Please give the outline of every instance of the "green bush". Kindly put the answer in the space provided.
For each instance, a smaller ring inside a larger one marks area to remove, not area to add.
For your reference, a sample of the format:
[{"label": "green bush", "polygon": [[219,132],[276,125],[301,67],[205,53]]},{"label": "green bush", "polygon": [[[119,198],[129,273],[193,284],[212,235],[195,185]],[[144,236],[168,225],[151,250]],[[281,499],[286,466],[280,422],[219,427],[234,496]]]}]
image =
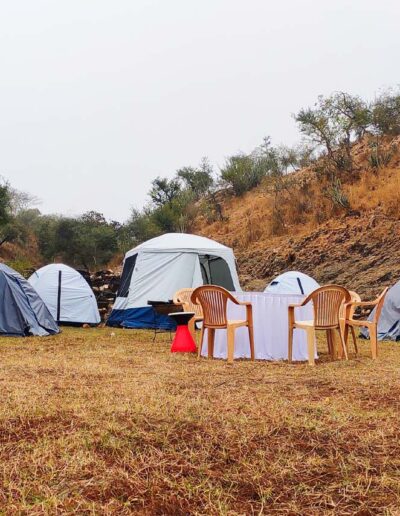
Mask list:
[{"label": "green bush", "polygon": [[377,100],[373,103],[372,110],[372,122],[375,132],[382,135],[386,135],[395,136],[400,135],[400,92],[396,93],[390,90],[388,90],[380,95]]},{"label": "green bush", "polygon": [[16,259],[5,262],[7,263],[5,264],[12,268],[18,272],[27,279],[32,273],[32,272],[35,268],[34,264],[27,258],[25,257],[17,257]]},{"label": "green bush", "polygon": [[267,170],[263,167],[261,162],[249,155],[239,154],[228,158],[223,169],[221,171],[221,178],[223,183],[232,188],[235,195],[239,196],[259,185],[264,177],[266,176]]}]

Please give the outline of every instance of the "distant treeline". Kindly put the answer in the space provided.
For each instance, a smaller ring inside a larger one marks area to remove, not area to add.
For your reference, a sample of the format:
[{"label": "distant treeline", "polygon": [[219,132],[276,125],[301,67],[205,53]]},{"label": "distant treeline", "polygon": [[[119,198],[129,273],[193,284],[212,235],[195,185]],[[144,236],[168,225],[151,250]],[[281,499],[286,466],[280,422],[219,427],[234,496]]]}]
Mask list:
[{"label": "distant treeline", "polygon": [[[228,157],[218,172],[205,157],[197,167],[187,166],[178,170],[172,178],[158,177],[152,181],[148,204],[141,210],[133,209],[130,218],[124,223],[106,220],[102,214],[92,211],[77,217],[67,217],[56,215],[44,215],[35,207],[36,201],[29,194],[17,191],[4,179],[0,184],[0,247],[7,242],[17,244],[22,247],[30,240],[34,239],[43,262],[50,262],[57,258],[76,267],[91,269],[104,267],[117,252],[121,253],[145,240],[166,232],[190,231],[196,218],[201,215],[207,223],[225,219],[221,199],[228,195],[241,196],[261,184],[265,185],[267,191],[278,198],[280,192],[290,190],[294,176],[289,173],[308,166],[324,181],[325,192],[332,202],[344,209],[348,208],[348,201],[341,188],[341,181],[358,172],[353,161],[352,148],[354,143],[368,136],[369,154],[368,158],[370,169],[377,169],[387,164],[391,158],[391,150],[382,144],[385,138],[400,135],[400,90],[387,90],[379,95],[374,101],[368,102],[357,96],[339,92],[327,97],[319,97],[314,106],[299,111],[294,117],[302,137],[301,143],[293,147],[272,145],[270,138],[266,137],[261,145],[249,154],[239,153]],[[277,203],[276,218],[279,226],[279,211]]]}]

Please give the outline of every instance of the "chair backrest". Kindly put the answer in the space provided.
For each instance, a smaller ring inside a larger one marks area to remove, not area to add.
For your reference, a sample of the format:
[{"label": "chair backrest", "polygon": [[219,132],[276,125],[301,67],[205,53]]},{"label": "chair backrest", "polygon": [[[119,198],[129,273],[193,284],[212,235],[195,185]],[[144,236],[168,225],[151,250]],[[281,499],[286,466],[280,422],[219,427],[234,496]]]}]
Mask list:
[{"label": "chair backrest", "polygon": [[[351,299],[350,300],[352,303],[357,302],[361,302],[361,298],[357,293],[353,291],[349,291]],[[344,302],[341,306],[340,311],[340,316],[338,316],[342,319],[345,318],[345,304]],[[353,318],[356,307],[352,306],[348,315],[349,318]]]},{"label": "chair backrest", "polygon": [[374,304],[376,304],[376,308],[374,313],[373,322],[377,323],[380,317],[386,295],[389,290],[387,286],[383,291],[378,297],[375,301]]},{"label": "chair backrest", "polygon": [[229,299],[238,302],[231,293],[222,287],[211,285],[207,285],[196,288],[194,291],[191,298],[192,302],[199,302],[203,311],[203,323],[205,327],[218,328],[225,328],[227,325],[227,303]]},{"label": "chair backrest", "polygon": [[339,324],[340,310],[343,303],[349,303],[351,297],[349,291],[343,287],[336,285],[326,285],[311,292],[304,302],[305,305],[308,301],[313,301],[314,315],[314,324],[316,328],[321,327],[321,328],[338,326]]},{"label": "chair backrest", "polygon": [[203,313],[202,308],[200,304],[196,304],[192,302],[191,297],[194,291],[194,288],[184,288],[176,292],[173,297],[173,302],[176,304],[181,304],[185,312],[194,312],[196,318],[203,318]]}]

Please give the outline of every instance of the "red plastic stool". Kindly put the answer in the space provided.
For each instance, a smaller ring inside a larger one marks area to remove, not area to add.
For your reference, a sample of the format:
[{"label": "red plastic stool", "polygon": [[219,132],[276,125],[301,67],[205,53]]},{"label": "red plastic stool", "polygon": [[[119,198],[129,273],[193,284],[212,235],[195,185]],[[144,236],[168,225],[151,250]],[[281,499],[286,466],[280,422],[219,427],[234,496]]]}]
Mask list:
[{"label": "red plastic stool", "polygon": [[192,336],[188,328],[188,323],[195,314],[194,312],[178,312],[169,314],[167,315],[176,321],[177,327],[176,333],[173,341],[171,347],[171,352],[195,353],[197,348]]}]

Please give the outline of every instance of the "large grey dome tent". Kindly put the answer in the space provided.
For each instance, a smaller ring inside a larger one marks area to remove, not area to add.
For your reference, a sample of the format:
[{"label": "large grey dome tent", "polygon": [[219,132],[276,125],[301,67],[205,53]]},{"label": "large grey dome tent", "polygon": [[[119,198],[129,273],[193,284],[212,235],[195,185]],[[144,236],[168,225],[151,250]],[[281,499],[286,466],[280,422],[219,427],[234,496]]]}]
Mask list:
[{"label": "large grey dome tent", "polygon": [[[378,340],[400,340],[400,281],[391,287],[386,295],[380,317],[378,321]],[[361,335],[367,338],[370,336],[367,328],[361,328]],[[375,309],[371,313],[368,320],[372,320]]]},{"label": "large grey dome tent", "polygon": [[11,268],[4,264],[0,264],[0,335],[13,336],[30,336],[28,335],[43,336],[59,333],[59,329],[43,301],[32,287],[21,275]]},{"label": "large grey dome tent", "polygon": [[148,305],[148,301],[167,301],[172,300],[174,293],[182,288],[193,288],[206,284],[214,284],[222,286],[231,291],[241,291],[236,268],[235,259],[232,249],[210,239],[200,236],[181,233],[169,233],[147,241],[126,253],[119,292],[107,324],[111,326],[121,326],[129,328],[173,328],[174,324],[169,318],[155,313],[153,308]]},{"label": "large grey dome tent", "polygon": [[304,273],[296,271],[288,271],[278,276],[266,287],[265,292],[271,293],[288,294],[296,294],[307,295],[321,286],[313,279],[313,278]]},{"label": "large grey dome tent", "polygon": [[101,322],[96,299],[92,289],[82,275],[74,269],[64,264],[49,264],[34,272],[28,280],[42,298],[55,320],[61,324],[68,324],[72,325],[89,324],[95,325]]}]

